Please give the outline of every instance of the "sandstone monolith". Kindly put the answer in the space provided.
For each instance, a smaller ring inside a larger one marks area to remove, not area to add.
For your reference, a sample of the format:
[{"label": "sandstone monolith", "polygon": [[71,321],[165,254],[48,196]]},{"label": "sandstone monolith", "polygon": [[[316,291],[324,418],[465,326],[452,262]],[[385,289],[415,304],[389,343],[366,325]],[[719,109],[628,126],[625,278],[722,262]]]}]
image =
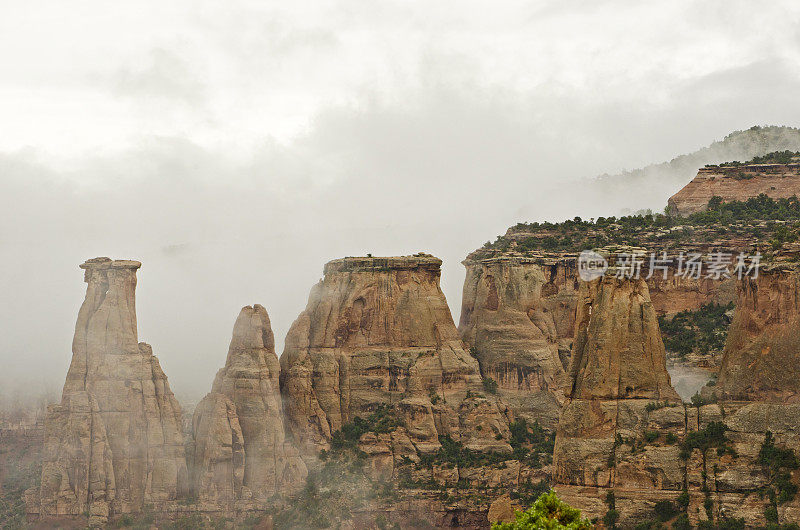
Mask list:
[{"label": "sandstone monolith", "polygon": [[[600,487],[620,485],[636,476],[653,472],[672,485],[680,483],[680,463],[676,447],[655,450],[671,454],[657,458],[651,456],[649,465],[636,459],[618,465],[615,460],[621,439],[632,440],[642,438],[649,422],[648,405],[657,404],[676,405],[665,409],[662,427],[671,424],[683,424],[684,415],[679,396],[670,385],[670,378],[666,369],[665,352],[646,282],[640,279],[606,276],[581,284],[581,297],[576,316],[576,332],[570,369],[570,394],[558,425],[554,455],[555,481],[560,484]],[[651,461],[662,461],[676,469],[661,469]]]},{"label": "sandstone monolith", "polygon": [[136,272],[141,264],[135,261],[94,258],[83,264],[87,286],[86,298],[79,311],[72,348],[73,355],[63,390],[61,404],[50,406],[45,421],[45,441],[40,490],[28,496],[28,511],[41,517],[89,515],[90,524],[103,524],[110,516],[141,511],[146,504],[169,503],[185,493],[188,483],[181,424],[181,410],[169,387],[167,379],[149,345],[138,342],[135,302]]},{"label": "sandstone monolith", "polygon": [[441,260],[426,254],[412,256],[381,258],[343,258],[326,264],[323,280],[313,288],[306,309],[293,324],[287,336],[282,362],[281,380],[288,423],[295,439],[304,441],[303,452],[309,456],[329,447],[332,434],[357,417],[365,417],[385,405],[401,425],[390,433],[362,437],[362,450],[374,455],[386,473],[391,473],[393,459],[437,450],[440,446],[439,436],[448,436],[472,450],[509,452],[508,412],[503,404],[483,388],[478,362],[464,348],[439,285]]},{"label": "sandstone monolith", "polygon": [[550,263],[519,257],[502,257],[496,258],[465,260],[467,271],[464,285],[461,318],[459,329],[462,338],[479,361],[482,375],[497,382],[500,396],[512,409],[517,417],[521,417],[532,423],[536,421],[553,430],[557,424],[560,410],[564,403],[566,379],[562,358],[567,361],[574,330],[574,317],[577,294],[577,280],[557,259]]},{"label": "sandstone monolith", "polygon": [[279,385],[280,365],[274,349],[274,339],[268,314],[264,307],[256,304],[242,309],[236,321],[225,366],[217,374],[211,392],[198,404],[193,417],[193,437],[190,446],[192,489],[202,506],[210,508],[231,509],[239,501],[261,508],[270,497],[291,494],[303,485],[307,470],[298,452],[285,435],[284,418]]}]

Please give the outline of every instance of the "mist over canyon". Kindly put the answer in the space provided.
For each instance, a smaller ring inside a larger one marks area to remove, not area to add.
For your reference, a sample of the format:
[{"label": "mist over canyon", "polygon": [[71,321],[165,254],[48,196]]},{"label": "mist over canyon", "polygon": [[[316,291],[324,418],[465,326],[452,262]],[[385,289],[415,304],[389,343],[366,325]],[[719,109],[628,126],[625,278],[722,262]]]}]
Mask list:
[{"label": "mist over canyon", "polygon": [[[549,510],[585,528],[791,530],[800,517],[800,156],[800,6],[795,2],[634,2],[630,0],[430,3],[396,0],[312,2],[85,2],[78,6],[47,0],[36,5],[5,3],[0,11],[0,512],[1,528],[155,527],[160,528],[485,528],[515,519],[514,509]],[[707,272],[717,259],[730,259],[724,275],[687,275],[686,255]],[[624,273],[639,256],[642,276]],[[603,272],[586,277],[587,258]]]}]

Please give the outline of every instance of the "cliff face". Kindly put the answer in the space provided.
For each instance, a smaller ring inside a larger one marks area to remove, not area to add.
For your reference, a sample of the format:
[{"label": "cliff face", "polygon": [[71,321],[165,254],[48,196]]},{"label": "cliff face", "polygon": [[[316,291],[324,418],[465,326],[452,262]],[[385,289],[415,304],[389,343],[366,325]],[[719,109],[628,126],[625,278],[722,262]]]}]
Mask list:
[{"label": "cliff face", "polygon": [[243,307],[236,321],[225,367],[218,372],[211,391],[198,405],[193,416],[193,435],[190,443],[192,490],[200,501],[210,506],[231,508],[236,501],[253,502],[260,506],[273,495],[283,495],[295,492],[303,485],[307,470],[296,449],[287,441],[284,430],[284,420],[279,385],[280,365],[274,349],[274,339],[268,314],[261,305]]},{"label": "cliff face", "polygon": [[678,395],[670,385],[670,379],[666,370],[665,353],[654,308],[649,296],[649,290],[645,280],[619,279],[608,276],[589,282],[583,282],[580,290],[581,297],[576,314],[576,332],[569,375],[571,385],[569,397],[574,400],[652,399],[656,400],[665,399],[679,401]]},{"label": "cliff face", "polygon": [[657,501],[669,501],[678,506],[680,492],[684,492],[685,513],[692,524],[741,517],[749,526],[764,526],[766,509],[772,509],[780,522],[794,521],[800,514],[800,501],[789,494],[773,505],[763,492],[772,489],[778,464],[763,460],[765,448],[772,442],[780,450],[800,450],[798,403],[767,403],[762,401],[792,401],[796,393],[796,348],[792,348],[797,310],[796,273],[774,270],[740,283],[739,301],[717,387],[709,387],[726,398],[757,399],[761,402],[726,401],[719,404],[681,405],[664,367],[664,352],[645,282],[607,278],[581,285],[583,297],[578,307],[570,377],[572,386],[558,426],[554,454],[554,479],[563,498],[586,511],[588,515],[602,517],[610,508],[604,500],[613,491],[622,525],[632,525],[653,517],[653,507]]},{"label": "cliff face", "polygon": [[104,522],[109,515],[142,511],[145,504],[173,501],[186,491],[188,477],[184,455],[180,407],[169,388],[166,377],[148,345],[138,342],[135,306],[136,271],[141,265],[137,262],[95,258],[81,265],[88,285],[85,300],[79,312],[73,343],[73,355],[63,391],[61,403],[50,407],[45,422],[45,441],[40,491],[31,493],[28,512],[45,516],[78,515],[88,511],[91,524]]},{"label": "cliff face", "polygon": [[[684,412],[677,394],[671,386],[665,363],[665,353],[648,287],[644,280],[618,279],[607,276],[581,284],[579,302],[576,314],[576,332],[569,374],[569,399],[563,410],[557,431],[554,453],[554,479],[562,494],[592,515],[602,516],[605,508],[602,501],[608,488],[679,491],[684,477],[677,447],[655,442],[642,453],[635,450],[648,429],[684,434]],[[581,492],[583,488],[594,488],[591,493]],[[655,403],[661,403],[658,410],[651,410]]]},{"label": "cliff face", "polygon": [[[577,268],[577,255],[569,253],[554,253],[525,256],[513,251],[497,252],[475,251],[463,262],[467,270],[464,287],[459,333],[480,363],[482,374],[497,381],[500,394],[518,416],[555,428],[567,388],[565,373],[569,365],[573,339],[576,332],[576,314],[579,310],[579,280]],[[685,310],[694,311],[711,302],[723,304],[735,299],[734,281],[676,276],[674,265],[669,268],[665,279],[660,270],[646,280],[651,307],[659,315],[671,315]],[[515,234],[514,238],[524,239],[532,236]],[[648,274],[645,267],[641,277],[646,278]]]},{"label": "cliff face", "polygon": [[477,361],[464,349],[439,285],[441,260],[428,255],[388,258],[348,258],[332,261],[326,265],[324,279],[312,289],[307,307],[290,328],[281,362],[281,383],[288,423],[295,439],[304,441],[303,451],[310,455],[328,447],[332,434],[357,417],[364,417],[386,404],[401,420],[402,426],[373,443],[370,452],[387,454],[390,473],[393,457],[434,451],[440,448],[439,436],[449,436],[469,449],[507,451],[509,434],[504,408],[484,392]]},{"label": "cliff face", "polygon": [[674,214],[685,215],[706,210],[710,199],[715,196],[721,197],[723,201],[745,200],[763,193],[774,199],[791,197],[800,194],[800,164],[755,164],[753,165],[725,166],[701,168],[695,178],[669,199],[668,207]]},{"label": "cliff face", "polygon": [[467,272],[464,286],[459,333],[479,362],[483,376],[497,382],[500,394],[517,415],[531,422],[537,421],[550,428],[554,428],[558,421],[559,410],[564,401],[565,373],[563,361],[568,361],[570,345],[574,331],[574,311],[577,297],[575,273],[558,262],[546,265],[530,260],[511,258],[499,258],[480,261],[465,261]]},{"label": "cliff face", "polygon": [[757,278],[747,277],[738,282],[736,309],[725,347],[718,385],[719,392],[725,397],[731,399],[755,401],[792,402],[800,401],[800,277],[795,270],[777,268],[773,270],[762,270]]}]

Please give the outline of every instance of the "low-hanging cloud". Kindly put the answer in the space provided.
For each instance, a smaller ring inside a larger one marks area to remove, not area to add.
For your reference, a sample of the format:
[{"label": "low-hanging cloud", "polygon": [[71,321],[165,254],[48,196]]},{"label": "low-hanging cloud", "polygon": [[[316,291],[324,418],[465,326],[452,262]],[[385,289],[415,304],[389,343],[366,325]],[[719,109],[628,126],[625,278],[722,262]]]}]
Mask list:
[{"label": "low-hanging cloud", "polygon": [[[365,11],[348,1],[320,13],[284,7],[254,11],[238,3],[218,18],[201,10],[179,23],[179,33],[196,39],[170,39],[155,20],[139,54],[116,42],[111,48],[115,60],[102,67],[80,63],[88,73],[74,78],[90,101],[85,122],[78,121],[71,93],[55,116],[43,116],[40,135],[12,109],[7,98],[36,83],[33,65],[14,65],[15,78],[0,77],[0,113],[16,116],[19,134],[0,133],[0,250],[3,264],[0,348],[1,384],[61,384],[69,362],[71,334],[85,288],[77,264],[99,255],[143,261],[137,296],[140,340],[151,343],[178,395],[193,400],[209,390],[215,371],[223,365],[233,321],[242,306],[260,302],[268,309],[279,344],[328,260],[348,255],[391,255],[427,251],[444,258],[443,288],[455,317],[459,312],[464,255],[517,222],[618,213],[621,208],[661,208],[670,190],[605,194],[583,184],[581,178],[669,159],[756,123],[800,124],[800,109],[788,103],[800,87],[792,34],[740,37],[742,28],[776,20],[787,27],[799,12],[786,5],[753,16],[746,25],[728,13],[750,14],[746,5],[718,4],[728,15],[717,24],[686,2],[665,10],[665,28],[692,14],[703,17],[704,32],[692,43],[689,29],[674,30],[683,41],[673,40],[667,28],[639,45],[600,27],[603,23],[643,34],[624,14],[627,2],[607,2],[582,15],[546,2],[534,10],[520,4],[486,16],[462,12],[437,32],[436,21],[447,20],[439,7],[378,2]],[[704,48],[720,63],[711,69],[706,55],[696,70],[687,60]],[[53,132],[75,118],[74,146]],[[132,14],[134,25],[150,21],[151,15]],[[719,51],[728,44],[741,52],[738,58]],[[654,64],[631,63],[650,52]],[[589,32],[570,38],[558,36],[577,30]]]}]

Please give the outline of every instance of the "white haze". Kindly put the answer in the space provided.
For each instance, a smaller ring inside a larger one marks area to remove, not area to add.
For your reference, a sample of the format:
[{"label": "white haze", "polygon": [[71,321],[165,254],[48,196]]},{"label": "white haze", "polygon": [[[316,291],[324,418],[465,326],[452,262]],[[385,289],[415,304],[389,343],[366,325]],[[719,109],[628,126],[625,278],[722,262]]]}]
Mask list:
[{"label": "white haze", "polygon": [[426,251],[445,259],[442,285],[456,319],[459,311],[464,255],[517,222],[618,213],[620,208],[661,208],[668,197],[627,188],[611,201],[575,180],[670,159],[755,124],[800,125],[800,6],[795,2],[708,1],[390,2],[4,2],[0,0],[0,291],[0,386],[5,389],[60,388],[69,362],[72,331],[85,286],[78,264],[95,255],[142,260],[137,296],[140,340],[151,343],[179,397],[194,399],[206,392],[224,360],[233,323],[241,306],[260,302],[268,309],[279,345],[329,259],[350,255],[395,255]]}]

